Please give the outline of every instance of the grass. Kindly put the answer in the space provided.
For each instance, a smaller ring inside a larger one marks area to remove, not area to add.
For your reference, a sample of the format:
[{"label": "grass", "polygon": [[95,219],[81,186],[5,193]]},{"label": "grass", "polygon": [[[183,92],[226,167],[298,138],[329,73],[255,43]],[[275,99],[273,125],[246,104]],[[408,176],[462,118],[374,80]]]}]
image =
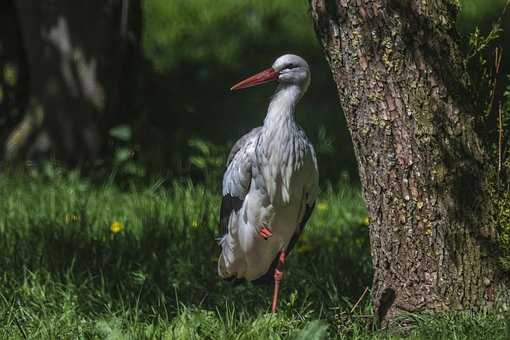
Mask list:
[{"label": "grass", "polygon": [[[352,306],[365,288],[370,285],[371,275],[366,214],[358,190],[344,186],[338,190],[324,189],[312,219],[302,239],[288,261],[279,313],[275,316],[269,313],[272,287],[247,284],[235,286],[217,279],[216,263],[219,250],[215,242],[219,196],[201,185],[185,181],[169,183],[158,181],[147,187],[122,190],[111,184],[93,184],[73,173],[54,175],[51,180],[25,175],[0,175],[0,339],[150,339],[155,338],[178,339],[316,339],[330,338],[361,339],[369,338],[382,339],[397,338],[399,334],[372,330],[371,311],[367,296],[352,312]],[[487,333],[491,339],[508,338],[510,331],[508,316],[486,313],[414,317],[417,325],[410,334],[411,338],[480,338]]]}]

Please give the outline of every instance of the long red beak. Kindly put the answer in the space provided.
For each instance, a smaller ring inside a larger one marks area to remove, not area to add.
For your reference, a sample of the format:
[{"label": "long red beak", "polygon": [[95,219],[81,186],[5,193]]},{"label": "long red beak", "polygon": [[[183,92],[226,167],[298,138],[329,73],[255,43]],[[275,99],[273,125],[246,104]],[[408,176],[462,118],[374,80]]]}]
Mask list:
[{"label": "long red beak", "polygon": [[246,88],[259,85],[275,80],[278,76],[278,72],[272,68],[267,69],[262,71],[238,83],[231,87],[232,91]]}]

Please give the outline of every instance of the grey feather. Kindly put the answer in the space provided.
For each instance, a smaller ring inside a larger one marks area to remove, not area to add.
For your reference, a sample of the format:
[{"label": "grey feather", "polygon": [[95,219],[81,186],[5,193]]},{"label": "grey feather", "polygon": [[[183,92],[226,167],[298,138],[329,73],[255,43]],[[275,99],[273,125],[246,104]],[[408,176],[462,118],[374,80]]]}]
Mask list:
[{"label": "grey feather", "polygon": [[229,165],[234,158],[237,153],[243,148],[247,142],[248,141],[253,138],[259,134],[262,128],[263,127],[256,127],[249,132],[242,136],[233,146],[229,154],[227,161],[227,166]]},{"label": "grey feather", "polygon": [[[241,137],[232,147],[227,160],[227,169],[224,177],[223,186],[223,195],[220,210],[220,219],[219,228],[220,234],[219,238],[220,240],[228,233],[228,221],[233,212],[237,212],[241,207],[245,196],[249,188],[246,183],[251,180],[251,163],[249,158],[243,156],[248,150],[250,146],[258,137],[261,127],[256,127]],[[246,173],[239,173],[244,170]],[[234,164],[231,163],[235,160]]]}]

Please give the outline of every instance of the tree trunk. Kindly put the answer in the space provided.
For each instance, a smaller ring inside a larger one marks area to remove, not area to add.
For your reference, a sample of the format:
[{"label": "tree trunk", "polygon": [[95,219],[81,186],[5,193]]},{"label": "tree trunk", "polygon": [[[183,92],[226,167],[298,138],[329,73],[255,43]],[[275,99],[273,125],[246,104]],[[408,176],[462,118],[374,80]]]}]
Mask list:
[{"label": "tree trunk", "polygon": [[28,104],[29,90],[29,82],[27,70],[26,57],[22,44],[22,40],[19,22],[17,17],[15,8],[12,0],[5,0],[0,2],[0,145],[4,145],[5,141],[10,130],[21,120],[22,116],[19,112],[24,112]]},{"label": "tree trunk", "polygon": [[456,41],[455,22],[457,8],[448,0],[423,1],[371,0],[311,0],[312,14],[316,31],[332,70],[355,149],[365,201],[369,212],[371,244],[374,271],[372,299],[380,322],[390,320],[403,311],[448,310],[474,308],[492,305],[497,301],[509,301],[508,279],[498,271],[494,244],[495,236],[484,166],[487,156],[475,131],[475,113],[470,98],[461,55]]},{"label": "tree trunk", "polygon": [[[140,8],[140,1],[132,0],[98,0],[79,2],[58,0],[52,1],[15,0],[15,4],[22,32],[24,47],[27,55],[30,78],[30,105],[24,120],[13,130],[6,143],[7,157],[18,157],[30,150],[39,149],[70,165],[74,165],[95,159],[104,145],[106,133],[115,116],[122,113],[125,108],[126,98],[121,98],[121,92],[126,89],[126,76],[129,72],[128,46],[139,37],[130,34],[129,28],[134,23],[139,24]],[[35,141],[33,145],[27,148],[28,141]]]}]

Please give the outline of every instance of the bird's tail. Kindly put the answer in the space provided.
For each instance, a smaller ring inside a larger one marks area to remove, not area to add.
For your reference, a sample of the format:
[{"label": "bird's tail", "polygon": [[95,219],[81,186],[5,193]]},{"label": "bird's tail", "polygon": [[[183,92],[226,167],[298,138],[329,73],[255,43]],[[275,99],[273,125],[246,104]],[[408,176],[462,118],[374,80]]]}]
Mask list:
[{"label": "bird's tail", "polygon": [[226,279],[227,279],[233,276],[228,272],[226,262],[225,264],[225,259],[222,252],[219,257],[218,262],[217,271],[218,269],[218,274],[221,278]]},{"label": "bird's tail", "polygon": [[240,268],[239,268],[243,261],[242,253],[240,250],[239,239],[238,235],[239,231],[239,226],[231,219],[230,223],[229,232],[222,237],[219,241],[222,250],[218,260],[218,275],[225,279],[236,276]]}]

